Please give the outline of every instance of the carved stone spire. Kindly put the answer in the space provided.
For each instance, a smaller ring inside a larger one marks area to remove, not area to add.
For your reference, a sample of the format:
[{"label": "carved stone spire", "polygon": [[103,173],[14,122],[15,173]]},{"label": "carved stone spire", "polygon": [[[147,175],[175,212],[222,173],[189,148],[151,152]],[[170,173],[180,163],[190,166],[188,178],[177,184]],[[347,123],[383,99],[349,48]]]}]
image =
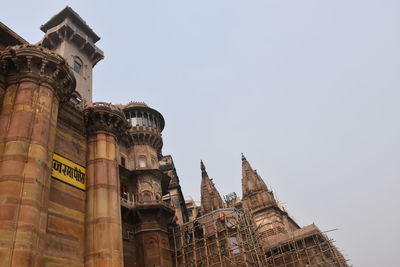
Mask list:
[{"label": "carved stone spire", "polygon": [[259,181],[258,176],[254,170],[252,168],[250,164],[242,153],[242,186],[243,198],[259,190],[258,185],[259,187]]},{"label": "carved stone spire", "polygon": [[201,169],[202,173],[207,171],[206,170],[206,169],[204,164],[202,160],[201,161]]},{"label": "carved stone spire", "polygon": [[264,190],[269,191],[267,186],[262,178],[257,172],[257,170],[254,170],[254,172],[256,179],[256,187],[260,190]]},{"label": "carved stone spire", "polygon": [[256,170],[253,170],[250,164],[247,160],[243,154],[242,155],[242,187],[243,199],[258,192],[267,192],[272,194],[273,193],[269,191],[267,186],[263,180],[259,175]]},{"label": "carved stone spire", "polygon": [[284,222],[284,216],[287,216],[286,212],[279,207],[272,191],[270,191],[265,183],[256,170],[253,170],[250,164],[242,153],[242,180],[243,196],[242,198],[243,208],[251,213],[257,226],[257,231],[260,235],[262,240],[270,236],[288,232],[287,227]]},{"label": "carved stone spire", "polygon": [[201,163],[202,178],[201,185],[201,211],[203,215],[210,212],[224,207],[224,204],[222,199],[214,184],[208,175],[204,164],[202,160]]}]

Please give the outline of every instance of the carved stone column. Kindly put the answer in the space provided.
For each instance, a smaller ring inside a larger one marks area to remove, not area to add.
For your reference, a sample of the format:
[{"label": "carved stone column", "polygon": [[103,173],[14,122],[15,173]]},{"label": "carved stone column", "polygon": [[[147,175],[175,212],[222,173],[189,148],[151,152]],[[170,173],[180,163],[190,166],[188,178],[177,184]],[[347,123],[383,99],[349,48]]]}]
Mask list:
[{"label": "carved stone column", "polygon": [[6,88],[2,101],[0,117],[0,266],[43,266],[41,254],[45,246],[44,238],[47,224],[47,209],[49,194],[51,165],[56,132],[58,111],[60,102],[67,100],[75,88],[75,78],[62,57],[42,47],[30,45],[22,45],[8,48],[0,53],[0,87]]},{"label": "carved stone column", "polygon": [[0,74],[0,111],[1,109],[3,96],[5,92],[5,79],[4,75]]},{"label": "carved stone column", "polygon": [[102,103],[94,103],[84,110],[84,116],[88,139],[87,178],[86,203],[86,212],[85,233],[86,237],[85,246],[85,266],[123,267],[123,255],[122,238],[119,184],[119,173],[116,153],[117,147],[117,139],[126,131],[127,123],[125,116],[120,109],[110,104]]}]

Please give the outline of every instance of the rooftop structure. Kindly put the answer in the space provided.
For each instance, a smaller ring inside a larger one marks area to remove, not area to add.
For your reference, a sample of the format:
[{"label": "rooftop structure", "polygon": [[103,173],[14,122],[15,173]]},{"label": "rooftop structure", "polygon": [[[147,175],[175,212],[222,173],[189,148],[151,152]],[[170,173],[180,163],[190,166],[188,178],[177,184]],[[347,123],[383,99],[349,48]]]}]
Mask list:
[{"label": "rooftop structure", "polygon": [[45,34],[42,40],[39,42],[42,46],[55,51],[65,58],[67,62],[74,71],[74,74],[77,81],[77,85],[76,90],[80,95],[84,102],[92,102],[92,85],[93,67],[104,58],[104,52],[94,44],[101,39],[73,9],[67,6],[43,25],[40,28]]}]

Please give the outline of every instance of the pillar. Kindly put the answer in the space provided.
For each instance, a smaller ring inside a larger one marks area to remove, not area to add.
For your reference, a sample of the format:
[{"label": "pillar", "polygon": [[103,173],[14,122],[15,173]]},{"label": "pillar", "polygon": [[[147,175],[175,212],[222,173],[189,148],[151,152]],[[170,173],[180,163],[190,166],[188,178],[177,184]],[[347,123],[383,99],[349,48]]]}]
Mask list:
[{"label": "pillar", "polygon": [[[4,74],[2,75],[0,75],[0,111],[1,109],[3,96],[5,92],[5,78]],[[0,67],[1,69],[1,64]]]},{"label": "pillar", "polygon": [[0,115],[0,266],[43,266],[42,253],[45,246],[45,236],[47,224],[47,209],[49,194],[51,165],[56,132],[58,111],[60,103],[68,99],[75,88],[75,78],[62,57],[42,47],[30,45],[22,45],[8,48],[0,53],[0,93],[4,91]]},{"label": "pillar", "polygon": [[113,267],[123,267],[122,229],[121,227],[119,172],[116,152],[118,138],[125,130],[127,126],[127,122],[124,115],[121,110],[110,104],[98,103],[94,103],[84,110],[84,116],[88,139],[87,178],[86,201],[85,238],[85,266],[92,267],[96,266]]}]

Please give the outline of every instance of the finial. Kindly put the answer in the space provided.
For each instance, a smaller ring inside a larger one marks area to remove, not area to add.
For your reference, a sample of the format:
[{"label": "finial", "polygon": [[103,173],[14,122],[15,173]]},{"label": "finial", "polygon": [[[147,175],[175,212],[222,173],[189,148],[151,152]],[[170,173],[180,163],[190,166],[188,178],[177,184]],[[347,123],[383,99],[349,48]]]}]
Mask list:
[{"label": "finial", "polygon": [[242,161],[246,161],[246,159],[243,153],[241,153],[242,159]]},{"label": "finial", "polygon": [[201,170],[204,172],[206,169],[204,164],[202,160],[201,161]]}]

